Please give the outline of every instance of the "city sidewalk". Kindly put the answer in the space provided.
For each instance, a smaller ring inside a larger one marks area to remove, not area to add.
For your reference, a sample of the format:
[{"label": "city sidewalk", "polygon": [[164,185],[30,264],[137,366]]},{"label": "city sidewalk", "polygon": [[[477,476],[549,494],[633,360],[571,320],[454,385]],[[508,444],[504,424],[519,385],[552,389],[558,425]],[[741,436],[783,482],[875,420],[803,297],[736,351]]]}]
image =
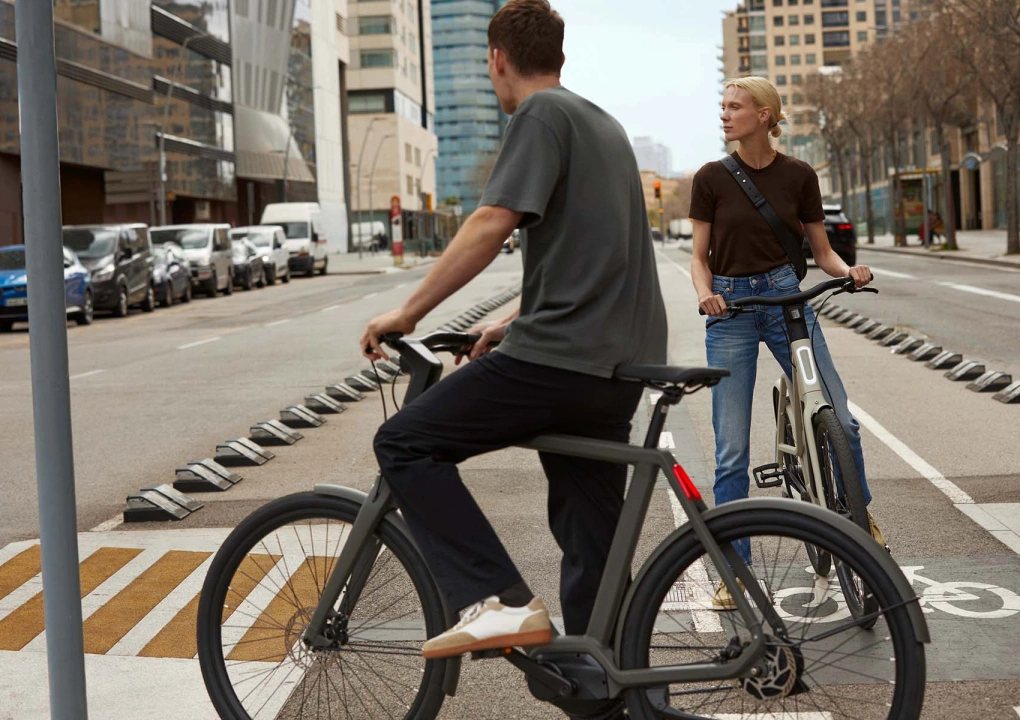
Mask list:
[{"label": "city sidewalk", "polygon": [[906,254],[944,260],[961,260],[993,265],[1020,267],[1020,255],[1005,255],[1007,243],[1006,230],[974,230],[957,232],[957,244],[960,250],[954,251],[939,250],[937,246],[931,249],[921,247],[916,235],[909,235],[907,247],[895,247],[893,234],[876,235],[874,245],[867,244],[867,236],[863,235],[858,238],[858,249],[865,250]]},{"label": "city sidewalk", "polygon": [[329,255],[328,273],[332,275],[363,275],[392,273],[412,269],[433,263],[439,258],[435,257],[422,257],[417,253],[405,253],[402,266],[394,265],[394,259],[387,250],[374,253],[365,251],[359,259],[358,253],[339,253]]}]

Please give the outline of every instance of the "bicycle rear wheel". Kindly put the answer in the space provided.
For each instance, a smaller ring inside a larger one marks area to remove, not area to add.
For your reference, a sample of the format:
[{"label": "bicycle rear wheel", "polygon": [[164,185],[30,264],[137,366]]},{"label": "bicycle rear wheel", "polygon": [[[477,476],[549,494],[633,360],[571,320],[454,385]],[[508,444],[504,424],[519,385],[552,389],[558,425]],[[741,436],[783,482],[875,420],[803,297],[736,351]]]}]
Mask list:
[{"label": "bicycle rear wheel", "polygon": [[345,607],[346,587],[326,628],[334,644],[325,650],[311,650],[300,637],[314,610],[361,506],[351,500],[305,492],[277,500],[256,511],[232,532],[214,558],[201,593],[197,622],[199,659],[207,690],[220,717],[229,720],[360,718],[378,717],[429,720],[437,716],[443,700],[442,684],[446,661],[425,661],[420,654],[423,641],[445,628],[441,599],[423,561],[408,538],[391,521],[383,520],[374,536],[375,556],[353,609]]},{"label": "bicycle rear wheel", "polygon": [[[857,470],[845,433],[832,408],[823,408],[814,417],[814,434],[821,478],[829,508],[849,519],[870,535],[870,528],[866,506]],[[854,617],[858,618],[870,615],[877,609],[877,604],[868,587],[851,569],[836,563],[836,572],[847,605]],[[836,471],[838,467],[840,483],[836,482]],[[842,494],[837,491],[841,483]]]},{"label": "bicycle rear wheel", "polygon": [[[786,627],[789,642],[780,641],[759,608],[756,612],[766,639],[766,655],[757,665],[761,673],[731,680],[710,680],[627,690],[626,701],[631,720],[657,720],[661,718],[814,717],[878,720],[914,720],[920,716],[925,687],[925,652],[916,637],[904,600],[886,570],[854,539],[821,520],[793,510],[747,508],[711,518],[707,525],[719,545],[748,538],[752,552],[752,569]],[[660,668],[706,663],[726,665],[726,652],[739,654],[751,636],[738,613],[712,611],[712,598],[719,575],[693,531],[680,536],[652,562],[635,589],[623,627],[620,660],[622,669]],[[844,606],[834,580],[815,576],[807,560],[806,545],[820,547],[864,578],[876,594],[881,630],[864,630]]]}]

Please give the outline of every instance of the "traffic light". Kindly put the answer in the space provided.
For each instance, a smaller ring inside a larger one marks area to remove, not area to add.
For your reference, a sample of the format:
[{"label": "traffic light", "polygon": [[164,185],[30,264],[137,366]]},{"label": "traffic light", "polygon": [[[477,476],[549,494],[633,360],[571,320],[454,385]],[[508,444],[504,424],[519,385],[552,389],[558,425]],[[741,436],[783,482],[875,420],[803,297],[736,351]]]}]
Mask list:
[{"label": "traffic light", "polygon": [[654,194],[656,199],[661,199],[661,182],[655,181],[653,186],[654,188]]}]

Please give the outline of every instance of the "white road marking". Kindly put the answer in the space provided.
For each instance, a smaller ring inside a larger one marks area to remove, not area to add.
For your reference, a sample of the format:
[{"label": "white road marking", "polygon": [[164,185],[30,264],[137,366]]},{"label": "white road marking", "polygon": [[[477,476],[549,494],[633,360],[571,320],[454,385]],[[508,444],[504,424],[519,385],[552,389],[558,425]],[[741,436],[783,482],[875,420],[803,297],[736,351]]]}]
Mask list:
[{"label": "white road marking", "polygon": [[852,402],[848,402],[848,406],[852,414],[880,440],[904,461],[946,495],[955,504],[974,504],[973,499],[966,493],[918,455],[890,432],[869,414]]},{"label": "white road marking", "polygon": [[120,513],[97,525],[89,530],[89,532],[107,532],[115,529],[123,524],[123,517]]},{"label": "white road marking", "polygon": [[[695,610],[694,607],[709,604],[711,595],[707,598],[699,597],[696,602],[690,605],[690,610],[695,630],[702,633],[722,632],[722,627],[718,612],[710,609],[706,610]],[[703,558],[699,558],[687,569],[688,584],[692,585],[696,595],[703,595],[712,592],[712,587]],[[670,487],[667,492],[673,512],[675,527],[679,527],[687,523],[688,519],[674,490]]]},{"label": "white road marking", "polygon": [[401,283],[397,285],[396,285],[394,289],[401,289],[407,286],[410,283]]},{"label": "white road marking", "polygon": [[379,293],[378,292],[374,292],[366,295],[361,299],[365,300],[370,299],[375,297],[379,295]]},{"label": "white road marking", "polygon": [[216,337],[206,338],[206,339],[178,346],[177,350],[184,350],[192,348],[217,341],[223,339],[219,336],[214,336]]},{"label": "white road marking", "polygon": [[917,280],[916,276],[910,274],[877,268],[873,266],[869,266],[873,274],[877,276],[885,276],[900,279]]},{"label": "white road marking", "polygon": [[1000,292],[974,286],[941,281],[937,283],[942,286],[951,288],[960,291],[993,298],[1020,303],[1020,295]]},{"label": "white road marking", "polygon": [[94,370],[69,376],[69,380],[74,380],[92,376],[100,374],[106,371],[103,368]]},{"label": "white road marking", "polygon": [[342,306],[338,304],[337,305],[333,305],[325,307],[319,312],[330,312],[340,308]]},{"label": "white road marking", "polygon": [[289,319],[284,319],[265,324],[264,327],[272,327],[281,325],[287,323],[291,322],[292,319],[288,318]]},{"label": "white road marking", "polygon": [[1014,711],[1018,714],[1016,715],[1020,716],[1020,706],[1018,706],[1014,708]]},{"label": "white road marking", "polygon": [[683,267],[660,251],[656,250],[660,257],[665,260],[671,264],[679,271],[689,279],[692,277],[690,271]]},{"label": "white road marking", "polygon": [[675,449],[676,445],[675,444],[673,433],[669,431],[664,431],[660,433],[658,448],[661,449]]}]

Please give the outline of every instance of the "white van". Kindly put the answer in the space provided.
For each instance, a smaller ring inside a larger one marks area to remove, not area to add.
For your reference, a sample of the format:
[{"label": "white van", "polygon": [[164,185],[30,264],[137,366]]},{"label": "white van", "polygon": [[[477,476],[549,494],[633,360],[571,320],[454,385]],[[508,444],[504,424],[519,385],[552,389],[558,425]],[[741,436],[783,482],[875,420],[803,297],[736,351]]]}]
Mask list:
[{"label": "white van", "polygon": [[388,237],[385,225],[380,221],[364,221],[352,223],[352,249],[370,250],[375,251],[385,246]]},{"label": "white van", "polygon": [[286,238],[285,246],[288,252],[288,266],[291,273],[303,273],[310,277],[317,271],[325,276],[328,264],[327,249],[327,239],[321,218],[319,203],[295,203],[272,203],[265,207],[260,221],[260,225],[276,225],[283,228]]}]

